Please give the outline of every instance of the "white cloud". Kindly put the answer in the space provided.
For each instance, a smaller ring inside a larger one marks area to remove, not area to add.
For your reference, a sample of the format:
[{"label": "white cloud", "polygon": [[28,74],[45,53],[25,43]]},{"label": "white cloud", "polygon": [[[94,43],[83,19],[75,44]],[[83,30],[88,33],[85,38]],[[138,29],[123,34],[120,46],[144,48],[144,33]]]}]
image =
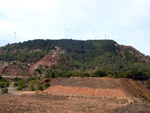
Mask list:
[{"label": "white cloud", "polygon": [[[0,45],[5,45],[6,43],[11,43],[14,41],[9,37],[13,37],[12,34],[15,30],[17,28],[18,37],[18,41],[21,41],[38,38],[51,38],[57,39],[66,37],[65,30],[65,26],[71,30],[68,33],[68,37],[76,39],[92,39],[96,38],[97,39],[101,39],[105,38],[105,34],[111,38],[111,32],[114,32],[114,39],[119,43],[124,44],[128,44],[136,46],[136,48],[140,47],[138,40],[146,44],[141,44],[143,48],[148,47],[150,48],[150,42],[146,41],[150,34],[150,11],[150,0],[12,0],[0,0],[0,40],[4,42],[4,44],[0,43]],[[91,34],[91,28],[94,28],[98,30],[95,34]],[[141,50],[147,54],[150,54],[147,50],[146,53],[143,49]],[[139,39],[137,40],[135,44],[135,38]]]}]

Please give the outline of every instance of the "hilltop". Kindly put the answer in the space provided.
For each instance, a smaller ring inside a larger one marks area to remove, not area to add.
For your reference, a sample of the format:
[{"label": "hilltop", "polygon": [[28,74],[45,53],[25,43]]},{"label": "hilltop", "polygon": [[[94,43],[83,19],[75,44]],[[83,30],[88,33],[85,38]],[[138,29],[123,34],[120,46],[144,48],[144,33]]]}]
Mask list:
[{"label": "hilltop", "polygon": [[9,62],[9,67],[14,66],[25,71],[32,71],[40,66],[53,67],[51,68],[57,70],[74,71],[94,71],[98,70],[113,71],[113,70],[118,71],[122,71],[135,70],[147,72],[150,71],[150,57],[143,54],[134,48],[135,47],[129,46],[119,45],[118,43],[112,40],[89,40],[85,41],[77,40],[67,40],[63,39],[65,40],[38,40],[28,41],[21,43],[8,44],[5,46],[0,48],[0,60],[1,70],[2,68],[3,62]]}]

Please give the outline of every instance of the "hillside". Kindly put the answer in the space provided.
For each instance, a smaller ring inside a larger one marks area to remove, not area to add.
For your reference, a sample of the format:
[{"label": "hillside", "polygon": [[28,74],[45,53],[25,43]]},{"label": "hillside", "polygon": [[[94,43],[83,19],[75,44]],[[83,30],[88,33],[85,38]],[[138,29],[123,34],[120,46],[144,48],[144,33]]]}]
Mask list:
[{"label": "hillside", "polygon": [[[140,71],[149,72],[150,70],[150,57],[143,54],[131,46],[128,46],[120,45],[116,42],[112,40],[89,40],[85,41],[75,40],[67,40],[63,39],[65,40],[38,40],[28,41],[21,43],[9,44],[5,46],[0,48],[0,65],[4,65],[3,64],[3,62],[8,62],[11,67],[15,66],[15,68],[17,67],[22,70],[26,72],[33,71],[34,69],[38,69],[39,65],[43,70],[49,70],[48,68],[49,66],[51,70],[70,71],[78,71],[76,72],[85,71],[92,72],[97,70],[112,71],[123,71],[136,70]],[[1,69],[3,69],[2,67],[6,67],[5,66],[1,66]],[[6,73],[1,73],[4,74]]]},{"label": "hillside", "polygon": [[88,77],[84,78],[78,77],[72,77],[70,78],[65,78],[61,80],[55,81],[53,82],[51,87],[50,87],[43,91],[46,92],[53,94],[64,95],[76,95],[85,97],[89,96],[96,97],[101,97],[114,98],[112,97],[121,98],[131,98],[135,97],[141,99],[143,98],[149,101],[150,101],[149,89],[147,87],[147,81],[142,81],[129,79],[119,78],[113,79],[115,78],[97,77]]},{"label": "hillside", "polygon": [[4,89],[8,87],[8,94],[0,94],[0,100],[4,102],[0,106],[1,112],[8,112],[12,111],[15,112],[20,111],[39,112],[63,112],[61,111],[70,112],[84,112],[88,113],[95,112],[130,112],[134,113],[141,112],[149,112],[150,104],[144,100],[150,101],[150,57],[143,54],[131,46],[120,45],[116,42],[112,40],[89,40],[85,41],[73,40],[34,40],[21,43],[9,44],[5,46],[0,48],[0,74],[1,82],[1,86],[0,90],[2,92],[4,85],[8,81],[4,82],[5,78],[9,80],[11,86],[6,86]]}]

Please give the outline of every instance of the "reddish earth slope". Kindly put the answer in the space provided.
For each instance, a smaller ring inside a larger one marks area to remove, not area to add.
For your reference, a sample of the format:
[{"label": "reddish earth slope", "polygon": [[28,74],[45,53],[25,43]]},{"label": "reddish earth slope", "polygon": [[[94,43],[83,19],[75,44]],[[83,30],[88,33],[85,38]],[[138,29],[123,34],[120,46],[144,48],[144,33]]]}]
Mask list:
[{"label": "reddish earth slope", "polygon": [[[150,92],[146,89],[146,86],[142,85],[142,82],[140,81],[135,81],[128,79],[117,79],[107,78],[109,79],[103,78],[67,78],[59,81],[54,82],[51,87],[50,87],[43,91],[46,92],[57,94],[65,94],[74,95],[87,96],[91,96],[108,97],[121,97],[125,98],[130,97],[136,97],[141,98],[141,91],[145,92],[146,93],[142,93],[144,97],[145,96]],[[145,82],[144,84],[146,84]]]},{"label": "reddish earth slope", "polygon": [[[125,49],[129,48],[128,49],[129,53],[133,55],[135,55],[141,58],[141,61],[145,61],[145,62],[149,63],[149,59],[143,54],[133,47],[131,46],[120,46],[120,50],[116,50],[119,56],[124,58],[122,59],[125,59],[126,58],[125,53]],[[115,44],[116,47],[120,45],[116,44]]]},{"label": "reddish earth slope", "polygon": [[56,56],[46,56],[39,61],[34,64],[31,65],[29,69],[29,71],[33,71],[35,69],[40,65],[44,65],[51,66],[51,65],[56,63],[56,60],[59,58]]},{"label": "reddish earth slope", "polygon": [[16,66],[8,66],[4,67],[2,70],[1,68],[0,74],[3,75],[10,75],[17,76],[21,76],[23,71],[18,67]]}]

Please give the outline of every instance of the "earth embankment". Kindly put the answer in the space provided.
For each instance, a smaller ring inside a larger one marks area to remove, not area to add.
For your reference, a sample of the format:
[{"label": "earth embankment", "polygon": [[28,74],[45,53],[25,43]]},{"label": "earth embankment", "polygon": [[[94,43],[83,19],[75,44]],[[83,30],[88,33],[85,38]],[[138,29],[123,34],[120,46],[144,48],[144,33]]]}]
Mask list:
[{"label": "earth embankment", "polygon": [[[148,91],[146,87],[147,86],[142,85],[143,82],[141,81],[134,81],[130,79],[123,79],[105,78],[83,78],[77,77],[78,78],[71,77],[73,78],[68,78],[57,81],[52,83],[52,86],[48,88],[45,90],[43,91],[46,92],[58,94],[76,95],[83,96],[89,96],[106,97],[122,97],[120,98],[135,97],[142,98],[140,93],[142,93],[146,98]],[[146,84],[145,82],[144,84]]]}]

